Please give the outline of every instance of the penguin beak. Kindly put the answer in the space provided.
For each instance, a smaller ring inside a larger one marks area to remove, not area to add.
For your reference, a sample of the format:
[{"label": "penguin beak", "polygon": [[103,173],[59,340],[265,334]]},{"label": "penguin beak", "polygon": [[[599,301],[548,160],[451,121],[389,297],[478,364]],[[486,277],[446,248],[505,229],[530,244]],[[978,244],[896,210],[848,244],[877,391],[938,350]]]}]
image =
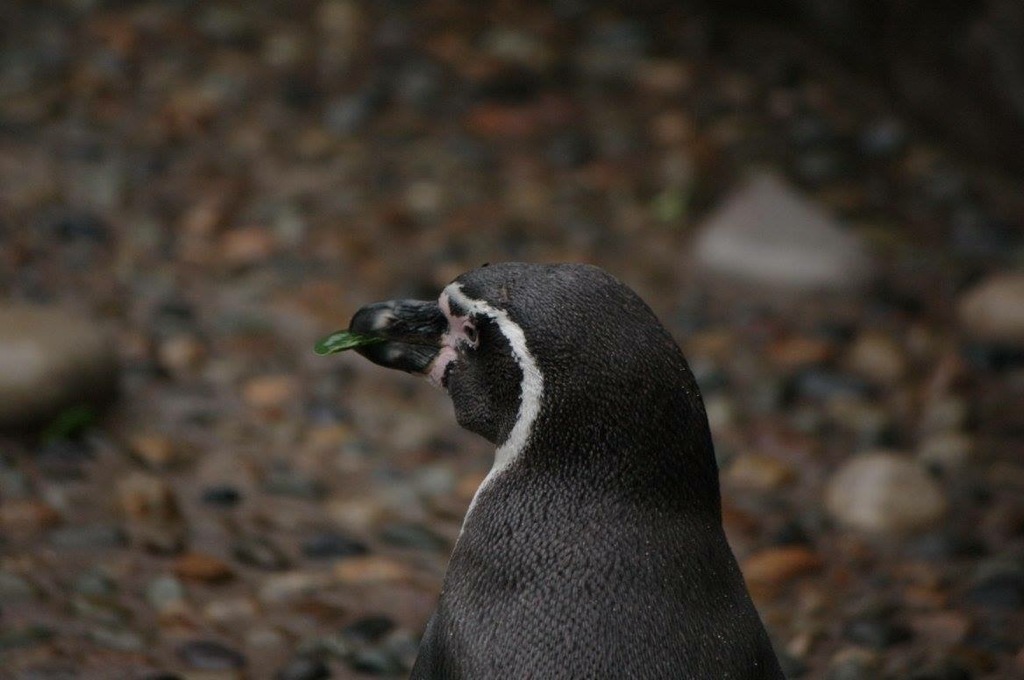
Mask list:
[{"label": "penguin beak", "polygon": [[350,321],[349,330],[354,333],[377,338],[376,342],[357,347],[356,351],[374,363],[382,366],[415,374],[428,375],[435,360],[442,349],[443,337],[449,327],[448,319],[435,301],[405,300],[393,300],[366,305],[358,310]]}]

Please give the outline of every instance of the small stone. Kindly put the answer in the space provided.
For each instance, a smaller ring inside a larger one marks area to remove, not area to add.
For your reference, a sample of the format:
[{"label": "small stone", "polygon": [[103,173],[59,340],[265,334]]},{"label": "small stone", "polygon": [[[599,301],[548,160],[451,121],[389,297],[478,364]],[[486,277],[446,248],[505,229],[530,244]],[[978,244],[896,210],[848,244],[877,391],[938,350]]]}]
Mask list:
[{"label": "small stone", "polygon": [[191,640],[180,645],[175,652],[180,660],[193,669],[211,671],[233,670],[246,667],[246,659],[242,654],[221,643],[210,640]]},{"label": "small stone", "polygon": [[796,475],[791,466],[775,458],[766,455],[756,454],[743,454],[734,459],[725,472],[725,478],[727,482],[736,488],[763,492],[775,490],[793,481]]},{"label": "small stone", "polygon": [[397,629],[391,633],[383,643],[383,647],[389,651],[401,664],[406,672],[413,667],[419,652],[419,639],[411,634],[408,630],[402,629]]},{"label": "small stone", "polygon": [[974,441],[971,436],[961,432],[939,432],[927,436],[921,443],[917,452],[917,461],[928,467],[933,467],[948,472],[958,471],[963,469],[971,459],[974,448]]},{"label": "small stone", "polygon": [[418,524],[393,523],[383,528],[380,533],[381,540],[396,547],[436,551],[447,549],[448,542],[426,527]]},{"label": "small stone", "polygon": [[1024,608],[1024,560],[1001,557],[996,557],[981,563],[977,566],[966,595],[967,602],[989,608],[1013,610]]},{"label": "small stone", "polygon": [[258,610],[257,604],[250,597],[235,597],[233,598],[213,600],[208,603],[203,611],[205,618],[212,622],[220,624],[229,624],[250,621],[256,617]]},{"label": "small stone", "polygon": [[743,560],[742,571],[746,580],[752,589],[777,587],[798,577],[812,573],[821,569],[824,563],[817,553],[805,546],[788,546],[764,549]]},{"label": "small stone", "polygon": [[434,216],[443,208],[445,197],[442,187],[434,181],[420,180],[411,183],[407,188],[405,194],[405,202],[410,211],[426,219]]},{"label": "small stone", "polygon": [[734,426],[738,418],[737,412],[738,410],[734,400],[723,394],[705,397],[705,409],[709,427],[713,434],[726,433]]},{"label": "small stone", "polygon": [[904,626],[895,623],[887,617],[877,616],[867,616],[855,618],[846,622],[843,632],[844,637],[851,642],[881,651],[893,645],[908,641],[912,636],[911,631]]},{"label": "small stone", "polygon": [[100,568],[92,568],[78,575],[74,582],[73,587],[75,593],[97,600],[110,599],[117,593],[117,584],[108,572]]},{"label": "small stone", "polygon": [[920,430],[925,433],[961,430],[967,421],[969,414],[969,407],[963,398],[953,395],[940,395],[926,402],[923,407],[920,419]]},{"label": "small stone", "polygon": [[130,437],[128,442],[131,453],[149,467],[156,470],[164,470],[173,467],[182,460],[179,447],[171,437],[161,434],[145,433]]},{"label": "small stone", "polygon": [[292,659],[274,675],[275,680],[325,680],[331,677],[331,671],[325,662],[321,660],[304,656],[299,656]]},{"label": "small stone", "polygon": [[222,508],[228,508],[236,506],[241,501],[241,494],[235,487],[225,484],[206,487],[202,492],[201,499],[204,504]]},{"label": "small stone", "polygon": [[846,291],[859,289],[873,277],[873,264],[861,243],[821,208],[809,201],[774,175],[762,174],[754,177],[731,196],[705,221],[695,245],[695,256],[699,265],[714,273],[736,278],[758,285],[776,286],[788,289]]},{"label": "small stone", "polygon": [[327,493],[327,488],[322,480],[311,477],[305,472],[288,468],[270,470],[262,482],[263,490],[270,494],[308,500],[319,500],[325,497]]},{"label": "small stone", "polygon": [[76,595],[70,599],[71,609],[78,618],[88,619],[92,622],[117,628],[125,627],[130,625],[130,612],[113,598],[105,598]]},{"label": "small stone", "polygon": [[825,505],[834,518],[842,525],[871,532],[886,533],[900,533],[919,530],[934,524],[945,514],[947,505],[942,489],[920,466],[901,456],[886,451],[877,451],[857,455],[851,458],[834,473],[825,490]]},{"label": "small stone", "polygon": [[253,226],[233,229],[224,233],[220,242],[220,250],[223,261],[229,266],[237,268],[254,265],[264,261],[274,254],[277,248],[277,243],[274,235],[269,229]]},{"label": "small stone", "polygon": [[651,137],[658,143],[664,146],[672,146],[688,142],[696,135],[696,126],[694,121],[685,111],[667,110],[655,116],[650,125]]},{"label": "small stone", "polygon": [[88,638],[93,642],[103,647],[122,652],[142,652],[148,648],[146,641],[136,632],[127,628],[120,627],[92,626],[87,631]]},{"label": "small stone", "polygon": [[233,578],[234,573],[230,565],[215,557],[203,553],[193,552],[181,556],[175,560],[174,567],[175,574],[182,578],[210,583],[222,583]]},{"label": "small stone", "polygon": [[358,644],[372,644],[379,641],[396,627],[395,623],[391,618],[384,616],[369,616],[361,618],[342,629],[342,635],[351,642]]},{"label": "small stone", "polygon": [[244,564],[267,570],[279,570],[286,569],[290,563],[288,556],[273,542],[266,536],[243,536],[236,541],[232,548],[232,552],[235,558]]},{"label": "small stone", "polygon": [[30,582],[18,575],[7,571],[0,571],[0,606],[6,605],[17,604],[35,599],[37,592],[35,587]]},{"label": "small stone", "polygon": [[291,643],[282,632],[269,625],[257,625],[246,631],[244,638],[246,647],[255,655],[267,656],[279,658]]},{"label": "small stone", "polygon": [[323,559],[342,558],[366,554],[368,549],[364,544],[338,532],[320,532],[302,543],[302,552],[309,559]]},{"label": "small stone", "polygon": [[406,565],[381,556],[363,556],[345,559],[338,563],[334,569],[335,576],[340,583],[347,585],[367,585],[375,583],[382,583],[411,580],[412,573]]},{"label": "small stone", "polygon": [[[82,479],[84,464],[94,459],[94,451],[86,440],[75,438],[61,438],[46,441],[41,447],[34,458],[40,470],[45,476],[51,479],[61,481],[69,481]],[[67,412],[73,414],[74,410]]]},{"label": "small stone", "polygon": [[162,576],[154,579],[148,583],[145,592],[146,600],[160,616],[169,616],[183,613],[187,610],[185,589],[180,580],[172,576]]},{"label": "small stone", "polygon": [[201,366],[206,356],[206,347],[200,340],[190,333],[178,333],[164,340],[157,346],[156,355],[160,366],[172,375],[179,376],[191,373]]},{"label": "small stone", "polygon": [[902,379],[906,371],[907,363],[903,350],[890,336],[876,331],[866,331],[858,337],[851,348],[847,357],[847,365],[851,371],[873,383],[883,385],[895,385]]},{"label": "small stone", "polygon": [[690,88],[693,80],[692,66],[677,59],[646,59],[637,73],[638,81],[644,88],[659,94],[677,94]]},{"label": "small stone", "polygon": [[446,464],[424,466],[417,470],[413,481],[417,491],[426,496],[449,496],[454,490],[457,483],[455,473],[450,465]]},{"label": "small stone", "polygon": [[0,651],[36,646],[47,642],[55,637],[55,632],[52,628],[42,625],[29,625],[25,626],[6,626],[0,629]]},{"label": "small stone", "polygon": [[1024,273],[1011,272],[993,275],[961,295],[957,303],[957,313],[962,328],[969,337],[980,341],[1001,344],[1019,348],[1024,347]]},{"label": "small stone", "polygon": [[295,402],[300,389],[298,381],[294,376],[285,374],[272,374],[251,378],[242,386],[242,397],[247,404],[255,409],[273,411],[283,409],[289,404]]},{"label": "small stone", "polygon": [[889,157],[898,151],[905,145],[907,138],[906,128],[900,120],[890,117],[873,121],[862,129],[858,137],[858,146],[861,152],[868,157],[877,158]]},{"label": "small stone", "polygon": [[113,524],[98,523],[84,526],[68,526],[51,531],[49,535],[49,542],[54,547],[62,549],[106,549],[123,547],[126,543],[125,533],[120,526]]},{"label": "small stone", "polygon": [[918,670],[909,675],[907,680],[972,680],[973,676],[971,672],[957,662],[952,660],[944,660],[934,664],[930,664],[924,669]]},{"label": "small stone", "polygon": [[390,650],[379,648],[356,650],[347,661],[352,669],[362,673],[374,675],[390,675],[403,674],[408,670],[400,658]]},{"label": "small stone", "polygon": [[791,386],[791,391],[801,398],[813,400],[830,402],[837,399],[848,400],[855,400],[865,398],[870,392],[870,386],[863,381],[854,376],[827,369],[809,368],[796,375]]},{"label": "small stone", "polygon": [[50,226],[56,237],[61,240],[70,241],[78,240],[91,241],[98,244],[106,244],[110,239],[110,226],[100,217],[94,214],[85,212],[63,214],[56,218]]},{"label": "small stone", "polygon": [[470,472],[459,479],[455,490],[458,497],[468,504],[475,496],[487,475],[487,472]]},{"label": "small stone", "polygon": [[347,528],[363,532],[369,531],[377,526],[384,515],[385,511],[379,499],[374,497],[366,498],[352,498],[336,499],[329,501],[326,508],[329,517],[338,524]]},{"label": "small stone", "polygon": [[825,680],[875,680],[879,677],[880,661],[878,655],[867,650],[856,648],[841,649],[830,661],[828,671],[825,676]]},{"label": "small stone", "polygon": [[181,514],[176,496],[172,488],[162,479],[153,475],[135,472],[118,482],[118,493],[122,510],[128,520],[128,529],[133,541],[145,548],[160,553],[175,553],[181,550],[185,542],[187,527]]},{"label": "small stone", "polygon": [[36,500],[5,500],[0,505],[0,526],[6,531],[17,533],[35,534],[59,524],[62,518],[59,512],[46,503]]},{"label": "small stone", "polygon": [[0,429],[21,428],[51,420],[70,407],[88,408],[97,411],[115,394],[118,375],[118,362],[115,344],[96,323],[64,310],[49,307],[0,304]]},{"label": "small stone", "polygon": [[306,596],[324,588],[330,584],[331,578],[329,574],[307,571],[293,571],[284,573],[271,575],[265,578],[258,592],[257,596],[261,603],[273,604],[287,601]]},{"label": "small stone", "polygon": [[823,364],[831,358],[835,351],[834,344],[824,339],[795,335],[771,342],[766,351],[768,359],[784,371],[790,371]]},{"label": "small stone", "polygon": [[936,648],[950,649],[962,643],[966,638],[971,626],[970,621],[964,613],[959,611],[944,611],[940,612],[915,614],[911,617],[909,623],[917,638],[925,640]]}]

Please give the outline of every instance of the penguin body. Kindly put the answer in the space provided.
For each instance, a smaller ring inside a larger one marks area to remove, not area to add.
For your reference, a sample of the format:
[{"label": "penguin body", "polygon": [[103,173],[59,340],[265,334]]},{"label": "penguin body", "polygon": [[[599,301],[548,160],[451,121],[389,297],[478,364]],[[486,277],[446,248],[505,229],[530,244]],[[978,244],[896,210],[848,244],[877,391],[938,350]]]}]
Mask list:
[{"label": "penguin body", "polygon": [[[437,352],[410,367],[400,361],[413,346],[421,356],[426,342],[405,336],[363,353],[376,362],[424,374],[449,392],[460,424],[497,444],[494,467],[477,492],[450,560],[437,610],[427,625],[412,678],[698,678],[775,679],[783,676],[722,529],[717,469],[704,409],[694,380],[676,343],[638,296],[612,276],[593,266],[508,263],[481,268],[460,276],[443,291],[423,335],[436,338]],[[388,327],[395,303],[362,309],[351,322],[354,330]]]}]

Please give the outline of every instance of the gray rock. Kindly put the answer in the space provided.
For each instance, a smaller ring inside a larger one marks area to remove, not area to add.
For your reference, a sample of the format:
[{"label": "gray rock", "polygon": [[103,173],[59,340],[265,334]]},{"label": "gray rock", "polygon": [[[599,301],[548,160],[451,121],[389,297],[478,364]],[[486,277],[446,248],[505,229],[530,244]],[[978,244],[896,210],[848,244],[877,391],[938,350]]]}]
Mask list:
[{"label": "gray rock", "polygon": [[127,543],[125,533],[119,525],[113,524],[100,523],[90,525],[61,527],[50,532],[49,539],[52,546],[61,549],[103,549],[123,547]]},{"label": "gray rock", "polygon": [[1024,347],[1024,273],[1005,273],[990,277],[964,293],[957,302],[957,311],[961,327],[969,337],[981,341],[1016,347]]},{"label": "gray rock", "polygon": [[373,675],[399,675],[408,671],[403,662],[393,651],[383,648],[371,648],[357,651],[348,659],[349,666],[357,672]]},{"label": "gray rock", "polygon": [[1010,610],[1021,609],[1024,605],[1024,559],[1018,557],[998,557],[979,563],[971,579],[972,583],[966,595],[970,603],[985,607]]},{"label": "gray rock", "polygon": [[36,588],[28,581],[19,575],[6,571],[0,571],[0,605],[8,605],[28,601],[34,599],[37,593]]},{"label": "gray rock", "polygon": [[275,680],[325,680],[331,677],[330,669],[324,661],[306,656],[297,656],[291,660],[275,674]]},{"label": "gray rock", "polygon": [[246,665],[246,658],[240,653],[216,641],[199,639],[187,641],[178,647],[177,656],[189,667],[200,670],[215,671],[230,670],[242,668]]},{"label": "gray rock", "polygon": [[449,546],[446,540],[426,527],[418,524],[408,523],[392,523],[383,528],[380,533],[380,538],[388,544],[396,547],[434,551],[446,550]]},{"label": "gray rock", "polygon": [[879,677],[879,672],[880,661],[878,655],[866,650],[855,648],[849,648],[838,651],[830,662],[826,680],[872,680]]},{"label": "gray rock", "polygon": [[98,410],[115,392],[118,374],[117,356],[113,342],[94,322],[52,307],[0,304],[0,429],[25,428],[53,418],[60,412],[70,407],[88,407]]},{"label": "gray rock", "polygon": [[836,471],[828,483],[825,492],[825,504],[830,514],[842,525],[871,532],[886,533],[901,533],[925,528],[937,522],[946,512],[947,502],[941,488],[921,467],[910,460],[889,452],[877,451],[854,456]]},{"label": "gray rock", "polygon": [[98,567],[89,569],[77,576],[73,583],[72,588],[76,594],[96,600],[105,600],[113,598],[117,594],[118,588],[116,581],[103,569]]},{"label": "gray rock", "polygon": [[55,632],[52,628],[42,625],[28,625],[20,627],[11,626],[0,631],[0,652],[7,650],[35,646],[47,642],[55,636]]},{"label": "gray rock", "polygon": [[178,612],[185,608],[186,591],[180,580],[173,576],[160,576],[149,582],[145,591],[146,600],[158,613],[163,614]]},{"label": "gray rock", "polygon": [[756,284],[797,291],[854,291],[873,277],[873,263],[859,240],[835,221],[824,208],[809,201],[774,174],[763,173],[754,176],[719,207],[704,223],[695,245],[695,255],[698,266],[710,272]]},{"label": "gray rock", "polygon": [[88,638],[96,644],[113,650],[125,652],[142,652],[147,648],[147,644],[141,635],[130,629],[121,627],[90,627],[87,632]]},{"label": "gray rock", "polygon": [[256,535],[246,535],[237,539],[232,548],[232,554],[238,561],[246,565],[273,571],[286,569],[291,561],[286,553],[275,543],[269,537]]}]

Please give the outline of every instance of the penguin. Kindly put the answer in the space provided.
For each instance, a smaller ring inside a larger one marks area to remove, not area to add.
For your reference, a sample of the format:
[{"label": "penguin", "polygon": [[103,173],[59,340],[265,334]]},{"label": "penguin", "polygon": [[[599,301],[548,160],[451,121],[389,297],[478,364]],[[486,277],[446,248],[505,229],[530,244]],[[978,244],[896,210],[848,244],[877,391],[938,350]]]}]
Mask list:
[{"label": "penguin", "polygon": [[472,501],[449,561],[437,607],[426,627],[411,676],[415,679],[581,678],[780,679],[784,676],[723,531],[718,473],[707,418],[697,384],[677,343],[636,293],[604,270],[591,265],[504,263],[481,267],[459,276],[433,301],[389,301],[364,306],[353,316],[349,330],[378,340],[356,350],[378,365],[424,376],[449,394],[458,424],[496,445],[494,463]]}]

